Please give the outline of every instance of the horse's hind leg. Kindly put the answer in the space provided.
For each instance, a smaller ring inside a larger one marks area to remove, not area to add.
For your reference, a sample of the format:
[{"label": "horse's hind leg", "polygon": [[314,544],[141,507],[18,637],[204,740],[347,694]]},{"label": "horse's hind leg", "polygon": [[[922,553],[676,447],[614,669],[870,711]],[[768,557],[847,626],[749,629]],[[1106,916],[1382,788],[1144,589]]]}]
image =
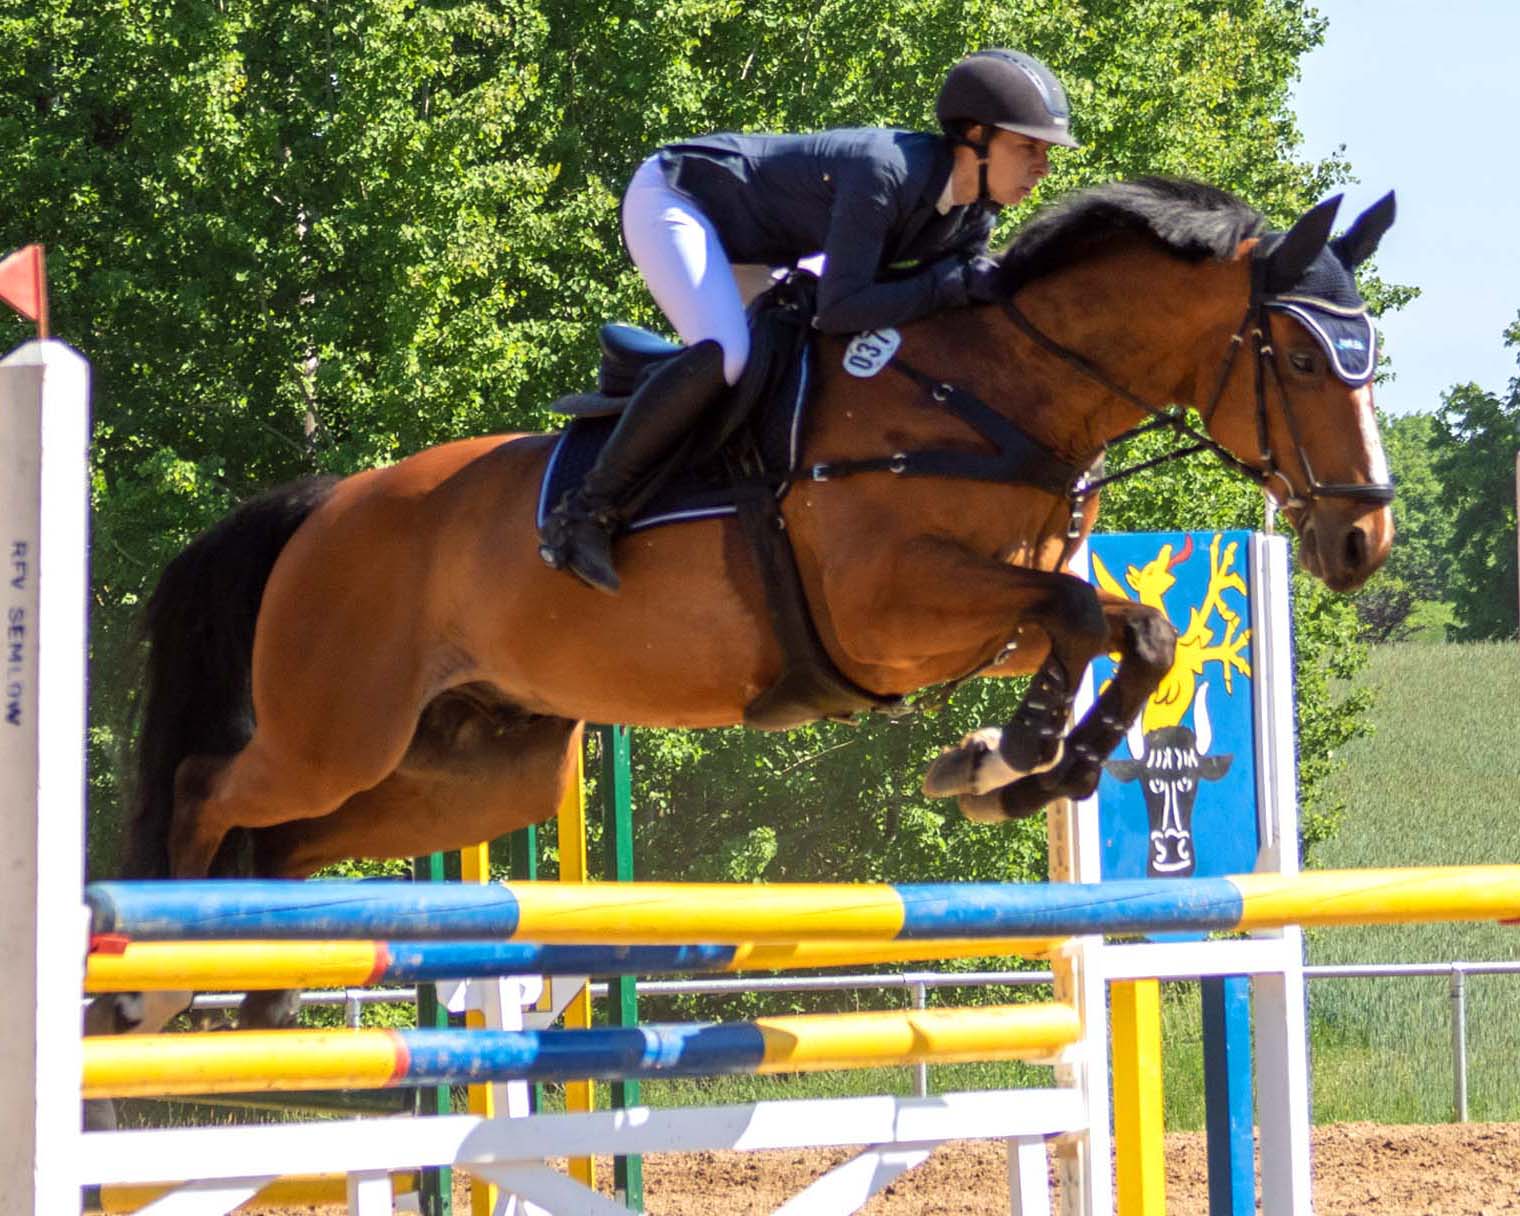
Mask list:
[{"label": "horse's hind leg", "polygon": [[333,862],[353,858],[406,858],[485,842],[552,816],[576,776],[582,723],[557,717],[526,716],[485,740],[465,741],[446,753],[420,737],[396,772],[374,787],[353,795],[337,810],[320,818],[282,824],[254,834],[255,864],[261,872],[302,878]]},{"label": "horse's hind leg", "polygon": [[398,767],[408,748],[427,697],[417,669],[384,672],[337,669],[303,653],[301,660],[265,682],[282,681],[265,697],[256,699],[257,727],[251,741],[232,758],[192,757],[180,764],[175,783],[175,800],[169,852],[171,877],[192,878],[207,876],[227,834],[235,829],[256,830],[330,814],[358,792],[376,786]]},{"label": "horse's hind leg", "polygon": [[1100,597],[1111,632],[1111,644],[1121,657],[1113,679],[1067,737],[1060,760],[1047,770],[1021,778],[991,792],[964,794],[957,800],[963,813],[971,819],[999,821],[1027,817],[1057,798],[1086,798],[1096,789],[1103,764],[1175,661],[1176,630],[1159,611],[1127,600]]},{"label": "horse's hind leg", "polygon": [[[323,740],[327,732],[313,731],[319,763],[306,757],[280,731],[263,726],[243,750],[232,757],[192,756],[181,762],[176,773],[173,816],[169,842],[170,877],[203,878],[216,872],[231,873],[238,869],[228,832],[320,816],[344,803],[354,792],[376,784],[401,761],[416,724],[417,712],[392,703],[388,717],[381,702],[364,731],[353,730],[344,748]],[[191,1002],[190,992],[145,992],[104,995],[92,1002],[85,1014],[86,1034],[156,1033]],[[252,1003],[270,1007],[255,1018],[265,1025],[287,1024],[294,1012],[286,998],[260,994]],[[257,877],[283,877],[282,871],[260,869],[255,863]]]},{"label": "horse's hind leg", "polygon": [[[289,822],[253,834],[254,866],[261,876],[303,878],[328,864],[357,857],[409,857],[488,841],[553,814],[576,775],[581,723],[559,718],[534,717],[504,723],[499,719],[482,730],[449,731],[451,745],[440,746],[442,732],[429,729],[430,711],[400,768],[378,785],[353,796],[337,810],[320,818]],[[294,991],[250,992],[237,1017],[242,1028],[279,1028],[293,1024],[300,1003]]]}]

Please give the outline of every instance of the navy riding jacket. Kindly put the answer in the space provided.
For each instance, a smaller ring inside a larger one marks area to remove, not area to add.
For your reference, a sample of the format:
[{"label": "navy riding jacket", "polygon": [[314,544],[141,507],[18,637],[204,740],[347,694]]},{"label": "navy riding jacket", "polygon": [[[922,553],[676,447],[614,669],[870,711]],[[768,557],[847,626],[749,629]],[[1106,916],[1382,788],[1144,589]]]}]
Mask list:
[{"label": "navy riding jacket", "polygon": [[879,128],[860,128],[796,135],[715,134],[666,146],[657,153],[669,185],[691,197],[713,224],[732,263],[789,266],[809,254],[824,252],[827,260],[818,295],[817,328],[832,332],[853,332],[901,324],[942,308],[966,303],[965,260],[984,251],[999,207],[991,203],[953,206],[943,215],[936,209],[952,170],[952,147],[940,135]]}]

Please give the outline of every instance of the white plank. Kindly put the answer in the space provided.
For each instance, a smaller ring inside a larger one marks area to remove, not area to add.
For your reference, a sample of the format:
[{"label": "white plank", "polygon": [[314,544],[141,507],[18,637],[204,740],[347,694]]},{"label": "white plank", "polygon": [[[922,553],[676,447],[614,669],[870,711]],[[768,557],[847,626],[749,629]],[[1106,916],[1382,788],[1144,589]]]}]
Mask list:
[{"label": "white plank", "polygon": [[871,1146],[853,1158],[823,1175],[776,1210],[773,1216],[846,1216],[859,1210],[874,1195],[904,1173],[928,1160],[936,1144],[897,1146]]},{"label": "white plank", "polygon": [[241,1173],[303,1174],[497,1163],[580,1155],[917,1143],[953,1139],[1014,1137],[1086,1130],[1087,1109],[1079,1093],[1067,1088],[938,1094],[925,1099],[882,1097],[773,1102],[669,1110],[638,1107],[622,1111],[547,1115],[492,1121],[469,1115],[217,1128],[189,1128],[85,1134],[75,1184],[156,1182],[180,1172],[190,1160],[204,1173],[222,1159]]},{"label": "white plank", "polygon": [[534,1205],[544,1212],[578,1216],[629,1216],[629,1210],[593,1191],[566,1175],[542,1165],[510,1163],[478,1167],[473,1171],[498,1186],[503,1191],[528,1201],[526,1212],[534,1212]]},{"label": "white plank", "polygon": [[391,1179],[388,1171],[354,1172],[348,1176],[346,1188],[349,1216],[393,1216]]},{"label": "white plank", "polygon": [[275,1177],[228,1179],[187,1183],[138,1210],[140,1216],[223,1216],[253,1197],[260,1190],[273,1181]]},{"label": "white plank", "polygon": [[[1309,1110],[1309,1073],[1304,979],[1301,968],[1254,978],[1252,988],[1261,1195],[1263,1216],[1295,1216],[1312,1211]],[[1300,931],[1293,928],[1288,939],[1301,950]]]},{"label": "white plank", "polygon": [[1153,942],[1106,944],[1104,948],[1104,971],[1108,980],[1152,978],[1163,980],[1276,973],[1302,967],[1301,954],[1277,933],[1269,937],[1195,942]]},{"label": "white plank", "polygon": [[1046,1144],[1042,1137],[1019,1137],[1007,1141],[1011,1216],[1050,1216],[1051,1208]]}]

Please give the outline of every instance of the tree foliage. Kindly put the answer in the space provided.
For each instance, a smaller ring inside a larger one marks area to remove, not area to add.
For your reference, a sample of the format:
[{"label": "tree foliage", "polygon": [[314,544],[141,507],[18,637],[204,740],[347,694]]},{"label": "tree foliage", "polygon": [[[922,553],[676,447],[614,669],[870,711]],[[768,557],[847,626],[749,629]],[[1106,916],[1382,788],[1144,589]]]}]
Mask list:
[{"label": "tree foliage", "polygon": [[[1520,378],[1515,378],[1502,398],[1468,382],[1445,392],[1439,410],[1380,420],[1382,433],[1398,493],[1393,507],[1398,537],[1388,564],[1356,599],[1364,637],[1374,641],[1401,640],[1432,620],[1445,621],[1444,633],[1456,641],[1512,638],[1516,632],[1516,453],[1520,448]],[[1519,321],[1506,331],[1506,344],[1520,346]]]},{"label": "tree foliage", "polygon": [[[1434,416],[1432,442],[1434,467],[1445,489],[1450,518],[1448,595],[1456,609],[1455,639],[1464,641],[1512,638],[1517,634],[1517,574],[1516,461],[1520,448],[1520,379],[1516,377],[1502,398],[1471,384],[1458,385],[1443,396],[1442,405]],[[1506,345],[1520,348],[1520,324],[1518,320],[1506,330]]]},{"label": "tree foliage", "polygon": [[[130,618],[165,561],[193,534],[252,490],[312,471],[352,472],[461,435],[546,424],[554,397],[584,384],[593,367],[595,323],[612,316],[658,319],[620,247],[617,194],[636,163],[661,141],[715,128],[792,129],[882,122],[925,127],[945,65],[981,45],[1019,45],[1046,59],[1069,85],[1084,150],[1060,156],[1039,198],[1099,180],[1145,172],[1183,173],[1231,188],[1283,224],[1345,175],[1340,162],[1302,162],[1288,94],[1300,57],[1320,40],[1324,22],[1301,0],[428,0],[227,0],[216,5],[141,5],[122,0],[39,0],[0,23],[0,163],[10,188],[0,239],[49,244],[57,333],[86,351],[95,368],[94,714],[98,809],[111,810],[111,751],[130,705]],[[846,731],[824,725],[778,739],[722,732],[642,743],[641,791],[656,865],[699,865],[734,876],[860,876],[997,875],[1040,864],[1034,835],[966,826],[918,798],[910,778],[933,748],[968,724],[1006,714],[1010,690],[990,685],[964,692],[939,719]],[[1145,477],[1111,496],[1108,527],[1206,526],[1254,521],[1252,497],[1216,469]],[[1339,616],[1314,598],[1302,628],[1337,635]],[[1338,712],[1327,692],[1303,680],[1309,713]]]},{"label": "tree foliage", "polygon": [[1364,638],[1375,643],[1405,640],[1412,631],[1418,604],[1446,599],[1451,559],[1452,513],[1443,481],[1434,464],[1435,420],[1431,414],[1419,413],[1380,419],[1380,429],[1397,493],[1393,506],[1397,540],[1387,563],[1355,600]]}]

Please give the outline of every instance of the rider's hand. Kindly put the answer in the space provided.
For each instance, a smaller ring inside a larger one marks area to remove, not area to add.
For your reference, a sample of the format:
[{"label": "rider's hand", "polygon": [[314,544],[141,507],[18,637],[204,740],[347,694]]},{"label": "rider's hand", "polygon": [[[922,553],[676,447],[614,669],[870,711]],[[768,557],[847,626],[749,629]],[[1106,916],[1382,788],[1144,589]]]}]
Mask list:
[{"label": "rider's hand", "polygon": [[962,266],[962,275],[968,302],[975,303],[995,302],[1004,299],[1007,293],[1000,285],[1001,271],[999,264],[991,258],[979,254],[966,259]]}]

